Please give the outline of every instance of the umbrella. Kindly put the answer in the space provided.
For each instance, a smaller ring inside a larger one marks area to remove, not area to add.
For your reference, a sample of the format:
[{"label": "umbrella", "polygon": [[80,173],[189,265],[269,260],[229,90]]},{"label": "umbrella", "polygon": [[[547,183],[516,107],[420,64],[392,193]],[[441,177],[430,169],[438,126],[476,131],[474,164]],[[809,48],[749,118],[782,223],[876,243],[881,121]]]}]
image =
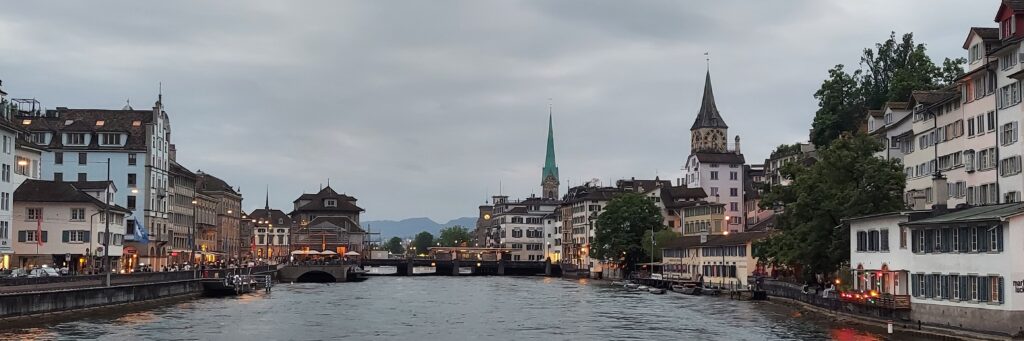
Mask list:
[{"label": "umbrella", "polygon": [[312,250],[307,251],[303,250],[296,250],[291,252],[292,255],[303,254],[320,254],[318,251]]},{"label": "umbrella", "polygon": [[333,251],[328,250],[324,250],[326,251],[320,252],[320,254],[325,255],[336,255],[337,253]]},{"label": "umbrella", "polygon": [[349,251],[344,254],[346,256],[358,256],[361,255],[357,252],[353,251]]}]

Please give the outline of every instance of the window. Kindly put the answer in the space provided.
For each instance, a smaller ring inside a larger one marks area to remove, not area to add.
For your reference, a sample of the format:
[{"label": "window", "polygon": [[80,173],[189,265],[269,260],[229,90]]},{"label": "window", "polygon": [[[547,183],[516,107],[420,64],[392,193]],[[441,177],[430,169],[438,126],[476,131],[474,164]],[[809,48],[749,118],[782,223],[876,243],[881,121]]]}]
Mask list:
[{"label": "window", "polygon": [[77,176],[77,181],[78,181],[82,182],[87,181],[87,173],[78,173]]},{"label": "window", "polygon": [[879,250],[881,251],[885,251],[885,252],[889,251],[889,238],[888,231],[887,229],[883,229],[879,231]]},{"label": "window", "polygon": [[969,51],[969,55],[970,63],[973,63],[981,59],[982,57],[980,49],[980,44],[976,44],[972,46],[971,46]]},{"label": "window", "polygon": [[0,181],[6,182],[10,182],[11,180],[11,166],[7,164],[3,164],[0,168],[3,171],[0,171]]},{"label": "window", "polygon": [[1009,54],[999,57],[999,62],[1001,70],[1006,70],[1014,67],[1017,63],[1017,53],[1009,53]]},{"label": "window", "polygon": [[31,132],[30,139],[33,143],[41,145],[45,145],[46,143],[46,137],[47,137],[46,133],[32,133]]},{"label": "window", "polygon": [[324,206],[327,207],[337,207],[337,200],[335,199],[325,199]]},{"label": "window", "polygon": [[54,179],[54,181],[58,182],[63,181],[63,173],[57,172],[55,172],[53,177]]},{"label": "window", "polygon": [[710,179],[713,180],[718,180],[718,172],[716,171],[711,171],[710,174]]},{"label": "window", "polygon": [[89,241],[89,231],[81,230],[66,230],[62,232],[62,241],[65,243],[83,243]]},{"label": "window", "polygon": [[136,196],[130,195],[127,198],[127,208],[131,210],[136,210]]},{"label": "window", "polygon": [[63,152],[54,152],[54,163],[57,164],[63,164]]},{"label": "window", "polygon": [[738,173],[735,171],[731,171],[730,174],[730,180],[737,180],[738,178]]},{"label": "window", "polygon": [[86,144],[86,133],[67,133],[66,136],[67,139],[66,142],[67,145],[77,145],[81,146]]},{"label": "window", "polygon": [[42,219],[42,208],[27,208],[26,211],[26,219],[29,221],[35,221],[41,219]]},{"label": "window", "polygon": [[84,221],[85,219],[85,209],[83,208],[71,208],[70,211],[70,220],[75,221]]},{"label": "window", "polygon": [[1008,145],[1017,142],[1018,138],[1018,122],[1014,121],[1015,122],[1010,122],[1003,125],[1001,131],[1000,138],[1002,146]]},{"label": "window", "polygon": [[134,173],[128,173],[127,176],[127,183],[129,187],[135,187],[137,182],[137,175]]},{"label": "window", "polygon": [[121,134],[117,133],[100,133],[101,140],[101,144],[106,145],[121,145]]},{"label": "window", "polygon": [[733,197],[737,197],[738,195],[738,188],[730,188],[730,196]]},{"label": "window", "polygon": [[987,118],[987,130],[990,131],[994,131],[996,128],[995,112],[994,111],[990,111],[986,114]]},{"label": "window", "polygon": [[142,123],[140,120],[135,120],[133,121],[132,122],[132,126],[135,127],[140,127]]},{"label": "window", "polygon": [[730,210],[733,211],[738,211],[738,203],[736,202],[731,202],[730,205]]},{"label": "window", "polygon": [[1019,156],[1014,156],[1000,160],[1000,167],[999,172],[1001,176],[1008,176],[1015,175],[1021,173],[1021,156],[1017,155]]},{"label": "window", "polygon": [[78,153],[78,163],[79,165],[83,165],[87,164],[87,153],[81,152],[83,153]]},{"label": "window", "polygon": [[719,195],[718,191],[718,187],[710,187],[711,191],[710,196],[717,196]]},{"label": "window", "polygon": [[135,153],[129,153],[128,156],[128,165],[136,165],[137,163],[137,154]]}]

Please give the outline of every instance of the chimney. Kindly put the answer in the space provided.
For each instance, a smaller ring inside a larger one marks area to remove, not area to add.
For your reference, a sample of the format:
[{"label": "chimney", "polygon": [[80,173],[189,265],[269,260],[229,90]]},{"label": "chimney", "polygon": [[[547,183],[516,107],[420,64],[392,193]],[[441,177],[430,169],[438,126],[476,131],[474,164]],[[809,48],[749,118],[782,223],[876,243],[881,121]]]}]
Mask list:
[{"label": "chimney", "polygon": [[935,214],[945,214],[948,210],[947,204],[948,194],[948,184],[945,176],[940,173],[936,173],[933,178],[932,191],[934,198],[932,209]]},{"label": "chimney", "polygon": [[176,148],[175,144],[171,143],[173,144],[169,144],[168,149],[168,156],[171,161],[176,161]]},{"label": "chimney", "polygon": [[734,145],[735,152],[737,155],[741,154],[740,143],[740,137],[738,134],[735,138],[735,147]]}]

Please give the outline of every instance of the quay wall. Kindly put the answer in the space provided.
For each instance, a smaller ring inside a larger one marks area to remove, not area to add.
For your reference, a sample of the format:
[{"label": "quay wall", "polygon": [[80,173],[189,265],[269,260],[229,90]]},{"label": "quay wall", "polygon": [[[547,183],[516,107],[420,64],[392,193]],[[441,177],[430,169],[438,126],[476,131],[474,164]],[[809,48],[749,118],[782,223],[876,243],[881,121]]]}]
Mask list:
[{"label": "quay wall", "polygon": [[120,285],[107,287],[79,288],[39,292],[4,294],[0,295],[0,320],[43,314],[66,312],[76,310],[140,302],[171,297],[198,294],[203,290],[197,279],[192,279],[174,281]]}]

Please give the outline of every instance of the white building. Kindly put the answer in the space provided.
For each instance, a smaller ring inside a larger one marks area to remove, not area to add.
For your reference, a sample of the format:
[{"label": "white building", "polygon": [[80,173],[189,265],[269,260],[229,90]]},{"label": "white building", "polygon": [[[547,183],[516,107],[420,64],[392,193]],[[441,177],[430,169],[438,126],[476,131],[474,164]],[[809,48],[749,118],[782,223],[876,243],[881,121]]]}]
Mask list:
[{"label": "white building", "polygon": [[108,159],[110,172],[109,179],[124,190],[116,193],[113,203],[133,211],[127,222],[129,249],[158,267],[164,265],[170,250],[167,196],[170,131],[168,116],[159,99],[151,110],[135,110],[128,106],[120,110],[72,109],[61,107],[35,115],[22,115],[17,118],[32,135],[32,140],[46,147],[50,152],[42,154],[42,178],[47,180],[70,181],[97,181],[107,179]]},{"label": "white building", "polygon": [[701,107],[691,128],[691,153],[683,167],[685,188],[703,188],[709,201],[725,203],[731,231],[743,231],[745,223],[744,190],[745,186],[744,159],[739,147],[740,138],[736,135],[734,148],[729,148],[727,131],[728,127],[720,115],[715,102],[711,84],[710,74],[708,71],[705,85]]},{"label": "white building", "polygon": [[902,156],[907,180],[904,201],[910,206],[917,209],[926,209],[936,201],[932,186],[932,180],[936,172],[941,172],[947,179],[949,185],[947,191],[950,205],[965,203],[967,183],[962,149],[965,138],[959,91],[938,90],[936,91],[913,91],[908,106],[911,110],[913,138],[904,142],[903,149],[909,152]]},{"label": "white building", "polygon": [[604,264],[598,259],[590,257],[591,244],[596,236],[596,230],[599,216],[604,210],[608,203],[617,195],[623,192],[619,189],[608,187],[599,187],[591,183],[585,185],[573,187],[569,189],[560,207],[560,216],[562,220],[561,236],[562,254],[562,267],[565,272],[567,268],[573,271],[589,272],[593,277],[600,277],[604,269]]},{"label": "white building", "polygon": [[723,234],[706,234],[702,236],[685,236],[677,239],[662,248],[663,277],[670,279],[677,279],[685,281],[700,281],[707,285],[731,288],[745,288],[748,283],[747,277],[757,275],[767,275],[763,268],[759,267],[757,258],[753,256],[753,243],[768,236],[769,232],[763,231]]},{"label": "white building", "polygon": [[509,200],[504,196],[493,196],[494,210],[492,219],[497,235],[497,246],[504,248],[510,248],[510,260],[517,261],[541,261],[547,258],[548,227],[544,220],[556,210],[560,204],[559,200],[536,197],[532,197],[524,200]]},{"label": "white building", "polygon": [[553,263],[557,263],[561,261],[562,257],[562,221],[560,218],[560,210],[556,209],[555,211],[543,217],[545,238],[544,247],[544,254],[546,259]]},{"label": "white building", "polygon": [[962,147],[965,166],[967,189],[966,202],[973,205],[991,204],[1000,202],[997,167],[998,163],[997,150],[997,121],[995,97],[995,79],[989,70],[996,67],[999,59],[989,56],[989,52],[1000,46],[997,29],[987,28],[971,28],[963,46],[968,52],[968,64],[967,73],[959,79],[963,115],[965,121],[966,139]]},{"label": "white building", "polygon": [[9,99],[6,92],[0,87],[0,269],[6,269],[15,266],[12,256],[15,251],[14,233],[12,229],[12,197],[15,190],[26,178],[38,178],[39,162],[41,150],[32,141],[28,140],[29,136],[15,118],[22,114],[36,113],[42,108],[37,100]]},{"label": "white building", "polygon": [[926,324],[959,326],[964,329],[990,331],[1012,335],[1024,328],[1024,297],[1018,297],[1024,289],[1016,280],[1024,275],[1024,240],[1014,234],[1024,229],[1024,203],[1010,203],[969,208],[941,213],[937,211],[909,211],[855,218],[847,221],[850,227],[850,250],[854,289],[865,292],[876,291],[882,296],[892,295],[910,300],[910,320],[919,320]]},{"label": "white building", "polygon": [[35,180],[26,180],[14,193],[14,233],[16,240],[14,247],[17,260],[13,267],[53,266],[58,267],[68,267],[73,272],[84,272],[88,269],[99,269],[104,252],[105,212],[109,212],[111,238],[108,252],[112,260],[112,269],[119,269],[125,233],[125,218],[131,211],[116,205],[107,206],[103,200],[105,193],[116,194],[116,186],[111,182],[84,182],[78,183]]}]

